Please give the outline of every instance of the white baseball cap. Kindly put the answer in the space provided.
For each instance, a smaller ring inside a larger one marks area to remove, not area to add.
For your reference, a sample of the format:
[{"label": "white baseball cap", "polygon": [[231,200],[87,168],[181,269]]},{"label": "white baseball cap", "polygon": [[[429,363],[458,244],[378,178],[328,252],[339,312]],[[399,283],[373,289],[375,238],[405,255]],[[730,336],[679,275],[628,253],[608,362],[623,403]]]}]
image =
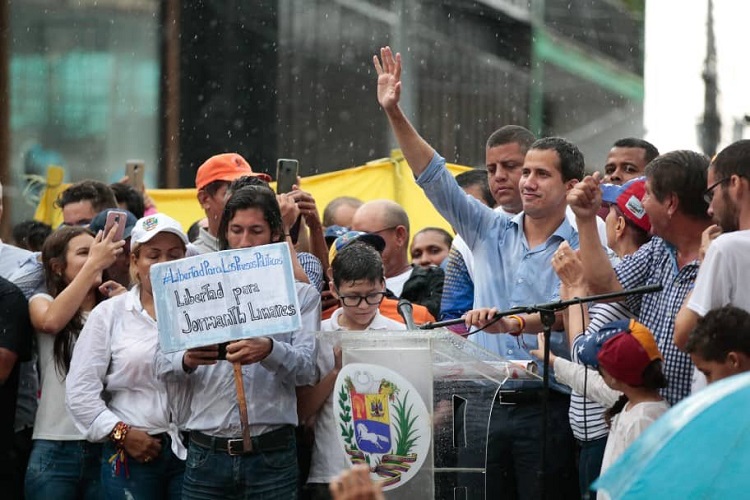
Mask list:
[{"label": "white baseball cap", "polygon": [[164,232],[172,233],[179,237],[186,246],[189,242],[187,236],[185,235],[179,222],[165,214],[161,213],[146,216],[138,220],[131,233],[131,245],[139,245],[147,242],[159,233]]}]

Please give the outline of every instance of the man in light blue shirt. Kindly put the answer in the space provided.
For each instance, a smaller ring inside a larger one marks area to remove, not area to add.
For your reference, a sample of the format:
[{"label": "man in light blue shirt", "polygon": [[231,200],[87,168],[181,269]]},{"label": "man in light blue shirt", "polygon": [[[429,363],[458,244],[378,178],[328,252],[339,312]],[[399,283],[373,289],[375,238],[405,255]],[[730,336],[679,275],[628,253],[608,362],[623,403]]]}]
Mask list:
[{"label": "man in light blue shirt", "polygon": [[[475,305],[483,309],[470,313],[468,319],[474,326],[487,327],[486,331],[472,335],[474,341],[491,351],[513,360],[533,360],[528,351],[537,347],[535,332],[542,330],[538,315],[527,315],[520,320],[505,318],[488,326],[495,308],[502,310],[515,306],[550,302],[558,297],[559,281],[550,263],[560,243],[567,240],[574,249],[578,247],[578,235],[566,218],[566,194],[584,175],[584,157],[574,145],[560,138],[542,139],[534,143],[526,154],[519,184],[524,211],[512,217],[495,212],[464,193],[444,166],[445,162],[417,133],[399,107],[401,63],[399,54],[394,57],[389,47],[381,50],[381,60],[374,60],[378,76],[378,99],[386,114],[408,164],[433,205],[464,238],[475,258],[475,276],[482,276],[475,284]],[[574,498],[578,496],[572,436],[567,419],[569,393],[552,378],[549,409],[549,443],[553,445],[543,472],[541,465],[541,446],[539,430],[543,419],[539,384],[523,385],[511,393],[502,392],[494,406],[489,431],[486,475],[487,497],[540,498],[540,482],[546,483],[548,494],[554,484],[555,498]],[[551,344],[553,351],[568,359],[569,349],[561,332],[554,332]],[[530,334],[514,336],[522,331]],[[546,476],[539,480],[540,472]]]}]

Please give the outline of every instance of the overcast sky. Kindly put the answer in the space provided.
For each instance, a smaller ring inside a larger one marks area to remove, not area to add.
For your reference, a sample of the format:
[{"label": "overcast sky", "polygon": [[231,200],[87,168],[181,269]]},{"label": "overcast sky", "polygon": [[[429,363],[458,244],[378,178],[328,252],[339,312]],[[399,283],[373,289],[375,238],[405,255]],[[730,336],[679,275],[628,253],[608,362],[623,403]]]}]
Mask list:
[{"label": "overcast sky", "polygon": [[[704,87],[701,75],[706,52],[706,21],[708,0],[646,0],[644,125],[646,130],[646,139],[652,142],[663,152],[676,149],[700,149],[696,131],[703,112]],[[750,57],[748,53],[750,34],[747,22],[750,17],[750,2],[738,0],[714,0],[714,26],[717,48],[719,102],[722,124],[720,148],[732,142],[735,119],[750,113]],[[750,138],[750,127],[745,127],[743,138]]]}]

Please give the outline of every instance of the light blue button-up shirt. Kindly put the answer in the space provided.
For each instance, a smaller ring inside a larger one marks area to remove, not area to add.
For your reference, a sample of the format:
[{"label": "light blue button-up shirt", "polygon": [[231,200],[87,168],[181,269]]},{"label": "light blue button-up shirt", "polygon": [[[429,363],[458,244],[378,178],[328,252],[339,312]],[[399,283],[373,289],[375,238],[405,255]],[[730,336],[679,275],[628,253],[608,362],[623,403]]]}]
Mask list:
[{"label": "light blue button-up shirt", "polygon": [[[503,213],[496,212],[464,193],[445,166],[445,160],[436,153],[425,171],[418,177],[417,182],[435,207],[465,240],[474,255],[475,307],[495,307],[501,311],[516,307],[551,302],[559,299],[559,280],[551,264],[552,257],[561,242],[567,241],[572,248],[578,248],[578,234],[566,218],[551,236],[543,243],[534,248],[529,248],[523,229],[524,218],[523,213],[510,217]],[[510,335],[477,332],[469,338],[489,351],[496,353],[510,360],[536,360],[528,352],[537,347],[536,334],[526,334],[516,337]],[[564,332],[552,332],[551,350],[555,355],[570,359],[570,352]],[[551,386],[563,392],[569,392],[569,388],[556,383],[551,375]]]},{"label": "light blue button-up shirt", "polygon": [[[269,336],[274,341],[270,355],[260,362],[242,366],[242,371],[251,435],[259,435],[286,425],[297,425],[296,386],[317,383],[315,332],[320,330],[320,295],[311,285],[297,282],[295,286],[299,298],[302,327],[297,331]],[[189,416],[182,427],[218,437],[237,438],[242,434],[232,363],[222,360],[213,365],[199,366],[194,372],[186,373],[182,366],[184,351],[167,354],[157,354],[157,367],[159,376],[169,381],[181,380],[185,384],[189,384],[192,394]]]}]

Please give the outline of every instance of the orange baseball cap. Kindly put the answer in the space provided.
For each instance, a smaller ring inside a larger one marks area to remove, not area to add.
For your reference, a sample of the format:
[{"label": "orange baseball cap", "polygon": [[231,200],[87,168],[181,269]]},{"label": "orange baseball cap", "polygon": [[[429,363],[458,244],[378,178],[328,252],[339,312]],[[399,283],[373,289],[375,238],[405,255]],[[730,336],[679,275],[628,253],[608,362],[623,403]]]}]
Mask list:
[{"label": "orange baseball cap", "polygon": [[225,181],[230,182],[243,176],[251,176],[258,177],[267,182],[271,181],[270,175],[260,172],[258,173],[254,172],[249,164],[241,155],[234,153],[223,153],[211,157],[202,164],[197,170],[195,184],[197,190],[201,190],[207,185],[215,181]]}]

